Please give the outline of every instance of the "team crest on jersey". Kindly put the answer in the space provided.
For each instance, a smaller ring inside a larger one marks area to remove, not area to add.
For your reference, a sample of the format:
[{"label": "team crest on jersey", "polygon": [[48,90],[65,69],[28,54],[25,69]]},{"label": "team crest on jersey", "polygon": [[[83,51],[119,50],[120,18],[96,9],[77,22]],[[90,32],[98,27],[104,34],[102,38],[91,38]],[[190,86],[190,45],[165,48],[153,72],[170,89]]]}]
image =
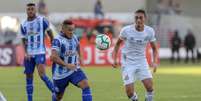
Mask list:
[{"label": "team crest on jersey", "polygon": [[34,26],[33,28],[34,23],[30,23],[30,27],[29,30],[32,31],[34,30]]}]

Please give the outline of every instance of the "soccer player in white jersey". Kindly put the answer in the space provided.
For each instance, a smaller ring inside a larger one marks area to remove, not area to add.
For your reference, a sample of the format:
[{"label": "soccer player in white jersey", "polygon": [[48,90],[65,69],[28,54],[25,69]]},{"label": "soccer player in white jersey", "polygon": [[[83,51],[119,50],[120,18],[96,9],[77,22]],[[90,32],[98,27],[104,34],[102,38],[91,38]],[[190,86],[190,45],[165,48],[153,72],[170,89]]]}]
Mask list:
[{"label": "soccer player in white jersey", "polygon": [[50,80],[46,75],[45,70],[45,61],[46,63],[45,52],[46,54],[45,47],[44,39],[45,37],[45,32],[46,30],[48,34],[50,37],[52,41],[53,37],[53,36],[50,30],[47,31],[49,24],[47,20],[44,17],[36,15],[36,5],[33,3],[28,3],[27,6],[26,10],[27,14],[27,18],[21,25],[21,34],[25,52],[25,56],[24,63],[25,69],[24,73],[26,74],[26,85],[27,97],[28,101],[33,101],[33,96],[32,98],[33,92],[33,75],[35,67],[36,65],[38,70],[38,71],[40,78],[41,78],[52,93],[53,95],[53,101],[54,101],[54,88],[53,84]]},{"label": "soccer player in white jersey", "polygon": [[77,37],[75,36],[73,30],[74,32],[75,25],[69,20],[65,20],[62,25],[62,29],[60,33],[54,38],[52,45],[52,53],[51,58],[53,62],[52,68],[53,78],[55,89],[57,100],[57,101],[61,101],[62,98],[66,88],[69,84],[70,83],[82,89],[82,101],[92,101],[92,97],[90,89],[87,78],[85,74],[81,69],[79,64],[81,63],[80,52],[80,45]]},{"label": "soccer player in white jersey", "polygon": [[121,30],[119,38],[115,46],[113,54],[114,62],[113,67],[117,68],[117,54],[121,43],[124,42],[125,44],[121,51],[122,59],[121,63],[122,75],[123,80],[125,88],[127,95],[131,101],[138,101],[137,93],[135,92],[134,85],[136,80],[141,80],[147,92],[145,101],[153,101],[153,96],[154,92],[153,85],[152,76],[151,72],[148,67],[149,67],[147,61],[146,62],[145,50],[147,43],[150,43],[153,51],[153,61],[152,66],[154,70],[154,72],[156,72],[157,66],[157,61],[158,53],[156,40],[155,35],[153,28],[144,24],[146,19],[146,14],[144,10],[138,9],[135,13],[135,23],[131,25],[126,26]]}]

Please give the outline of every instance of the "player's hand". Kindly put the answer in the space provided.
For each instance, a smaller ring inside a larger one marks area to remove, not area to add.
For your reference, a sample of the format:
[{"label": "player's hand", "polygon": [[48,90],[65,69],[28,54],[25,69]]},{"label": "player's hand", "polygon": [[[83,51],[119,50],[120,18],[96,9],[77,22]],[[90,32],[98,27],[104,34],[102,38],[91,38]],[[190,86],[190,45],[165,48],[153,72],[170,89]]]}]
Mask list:
[{"label": "player's hand", "polygon": [[113,68],[117,68],[118,63],[116,62],[118,61],[114,61],[114,63],[112,65]]},{"label": "player's hand", "polygon": [[152,63],[151,66],[153,69],[154,74],[157,70],[158,64],[156,63]]},{"label": "player's hand", "polygon": [[75,70],[76,69],[76,65],[74,64],[66,64],[66,67],[71,70]]}]

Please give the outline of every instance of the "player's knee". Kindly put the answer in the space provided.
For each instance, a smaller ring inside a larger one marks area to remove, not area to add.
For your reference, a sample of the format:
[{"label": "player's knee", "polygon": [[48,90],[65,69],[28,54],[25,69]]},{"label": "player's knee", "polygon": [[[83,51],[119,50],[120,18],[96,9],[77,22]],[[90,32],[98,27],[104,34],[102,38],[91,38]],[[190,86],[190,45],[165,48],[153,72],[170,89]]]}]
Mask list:
[{"label": "player's knee", "polygon": [[40,77],[43,77],[45,75],[45,71],[41,70],[38,70],[38,73]]},{"label": "player's knee", "polygon": [[79,86],[81,89],[90,88],[87,80],[84,80],[80,82],[79,85]]},{"label": "player's knee", "polygon": [[63,97],[63,93],[58,93],[60,94],[56,94],[56,101],[61,101]]},{"label": "player's knee", "polygon": [[39,76],[42,78],[45,74],[44,72],[39,72]]},{"label": "player's knee", "polygon": [[153,90],[153,86],[149,86],[146,88],[147,92],[153,92],[154,88]]},{"label": "player's knee", "polygon": [[59,95],[56,97],[57,101],[61,101],[62,98],[63,97]]},{"label": "player's knee", "polygon": [[126,93],[129,98],[133,96],[134,92],[133,94],[133,90],[127,89],[126,88]]}]

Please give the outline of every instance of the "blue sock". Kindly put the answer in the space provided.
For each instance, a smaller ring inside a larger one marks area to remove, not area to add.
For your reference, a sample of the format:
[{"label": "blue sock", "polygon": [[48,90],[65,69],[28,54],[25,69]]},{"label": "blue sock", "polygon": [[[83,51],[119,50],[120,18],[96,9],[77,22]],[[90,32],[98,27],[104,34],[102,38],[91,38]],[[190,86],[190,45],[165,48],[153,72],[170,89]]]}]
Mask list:
[{"label": "blue sock", "polygon": [[52,83],[46,75],[42,75],[44,76],[41,76],[41,78],[45,83],[49,90],[53,93],[55,92],[53,83]]},{"label": "blue sock", "polygon": [[82,89],[82,101],[92,101],[92,97],[91,92],[89,87]]},{"label": "blue sock", "polygon": [[28,101],[33,101],[33,96],[32,98],[33,92],[33,78],[26,78],[26,89]]},{"label": "blue sock", "polygon": [[56,94],[54,93],[52,93],[52,101],[57,101],[56,96]]}]

